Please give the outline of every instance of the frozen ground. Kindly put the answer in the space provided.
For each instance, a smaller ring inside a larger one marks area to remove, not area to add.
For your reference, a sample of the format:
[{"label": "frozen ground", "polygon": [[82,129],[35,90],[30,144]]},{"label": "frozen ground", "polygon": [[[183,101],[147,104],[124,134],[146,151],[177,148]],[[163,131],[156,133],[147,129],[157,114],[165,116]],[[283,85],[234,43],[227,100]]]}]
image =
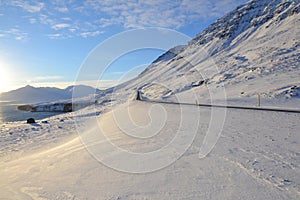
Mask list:
[{"label": "frozen ground", "polygon": [[[253,111],[227,110],[227,116],[223,131],[217,144],[211,153],[205,158],[199,159],[199,149],[207,130],[210,119],[210,108],[199,108],[200,120],[196,138],[190,148],[173,164],[156,172],[141,174],[134,174],[119,172],[103,165],[88,152],[73,129],[72,120],[65,116],[60,117],[66,121],[61,124],[61,128],[55,128],[50,132],[41,133],[36,142],[29,139],[14,142],[16,152],[1,156],[0,185],[1,190],[0,195],[2,199],[300,199],[300,167],[299,150],[300,134],[299,114]],[[107,112],[98,118],[103,128],[108,130],[107,136],[116,144],[122,148],[136,152],[148,152],[159,148],[169,142],[174,136],[174,132],[178,127],[178,105],[160,105],[165,109],[167,114],[174,114],[165,121],[169,125],[153,138],[140,140],[126,136],[117,126],[117,120],[112,120],[114,112],[121,110],[122,106],[117,107],[113,112]],[[129,108],[133,120],[140,125],[147,125],[150,119],[148,112],[152,104],[134,101],[130,103]],[[31,125],[9,124],[4,126],[14,132],[23,127]],[[197,118],[194,105],[185,108],[192,118]],[[150,116],[159,118],[160,113],[154,110]],[[59,121],[55,120],[49,123],[53,126],[58,126]],[[42,129],[47,129],[48,125],[40,124]],[[17,134],[6,136],[12,140]],[[110,160],[119,156],[111,154]],[[49,141],[51,137],[60,139],[55,140]],[[95,117],[91,116],[84,119],[89,120]],[[86,127],[88,131],[91,127]]]}]

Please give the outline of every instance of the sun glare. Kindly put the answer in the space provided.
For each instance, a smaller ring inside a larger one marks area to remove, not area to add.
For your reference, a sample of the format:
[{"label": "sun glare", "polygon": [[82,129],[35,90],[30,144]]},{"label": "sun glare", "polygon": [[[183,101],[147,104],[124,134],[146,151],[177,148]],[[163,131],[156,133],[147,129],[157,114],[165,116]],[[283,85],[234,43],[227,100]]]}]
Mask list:
[{"label": "sun glare", "polygon": [[9,84],[9,74],[7,70],[2,67],[0,67],[0,92],[3,92],[8,90]]}]

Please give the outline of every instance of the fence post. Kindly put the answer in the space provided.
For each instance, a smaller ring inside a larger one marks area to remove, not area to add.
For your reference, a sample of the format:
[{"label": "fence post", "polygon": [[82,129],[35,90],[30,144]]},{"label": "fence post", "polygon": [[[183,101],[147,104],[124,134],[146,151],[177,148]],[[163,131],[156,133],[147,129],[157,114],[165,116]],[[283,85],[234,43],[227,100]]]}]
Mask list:
[{"label": "fence post", "polygon": [[139,101],[141,100],[140,93],[140,92],[141,91],[137,90],[137,95],[136,100],[140,100]]},{"label": "fence post", "polygon": [[256,94],[258,95],[258,107],[261,107],[261,98],[260,94]]}]

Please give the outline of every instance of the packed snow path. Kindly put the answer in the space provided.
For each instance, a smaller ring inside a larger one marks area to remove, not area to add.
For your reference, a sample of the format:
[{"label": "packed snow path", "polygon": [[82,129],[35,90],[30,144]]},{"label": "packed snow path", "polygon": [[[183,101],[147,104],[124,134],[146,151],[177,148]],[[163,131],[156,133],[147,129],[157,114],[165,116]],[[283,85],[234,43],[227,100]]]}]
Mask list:
[{"label": "packed snow path", "polygon": [[[41,147],[34,149],[38,142],[30,144],[33,150],[25,149],[19,146],[19,154],[2,157],[0,163],[0,199],[300,199],[300,159],[299,155],[300,129],[300,115],[295,113],[282,113],[246,110],[227,110],[226,120],[222,134],[213,150],[207,157],[200,160],[198,154],[210,120],[210,108],[200,107],[200,119],[197,135],[190,148],[173,164],[165,168],[151,173],[133,174],[120,172],[107,167],[99,162],[89,153],[76,135],[71,139],[65,140],[71,136],[67,133],[65,139],[61,138],[55,147]],[[99,124],[106,132],[111,141],[120,147],[135,152],[148,152],[161,147],[171,140],[178,126],[177,121],[180,110],[178,105],[165,104],[161,105],[154,105],[136,100],[128,105],[128,109],[133,120],[140,126],[146,126],[150,121],[150,116],[159,118],[161,106],[165,109],[168,116],[164,126],[157,136],[145,139],[138,139],[124,134],[116,123],[114,114],[127,107],[127,105],[122,105],[111,112],[99,116]],[[187,111],[193,119],[195,107],[188,106]],[[118,155],[110,155],[110,159],[118,158]],[[98,141],[96,145],[103,141]]]}]

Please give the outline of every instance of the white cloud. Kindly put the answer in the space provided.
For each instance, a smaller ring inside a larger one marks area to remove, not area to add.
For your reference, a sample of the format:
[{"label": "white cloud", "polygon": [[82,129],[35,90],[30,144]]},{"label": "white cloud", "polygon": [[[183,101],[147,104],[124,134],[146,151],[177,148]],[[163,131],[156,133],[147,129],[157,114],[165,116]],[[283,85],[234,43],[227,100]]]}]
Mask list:
[{"label": "white cloud", "polygon": [[33,18],[29,18],[29,22],[32,24],[35,24],[37,21],[37,19]]},{"label": "white cloud", "polygon": [[94,13],[104,13],[108,15],[108,18],[101,17],[98,21],[101,27],[105,27],[113,25],[121,25],[126,28],[147,27],[154,26],[179,29],[179,28],[198,21],[213,19],[220,17],[235,7],[240,3],[246,2],[248,0],[209,0],[211,1],[203,0],[155,0],[157,1],[149,0],[140,1],[130,0],[121,0],[117,1],[111,0],[104,0],[100,1],[96,0],[86,0],[85,5],[96,12]]},{"label": "white cloud", "polygon": [[51,25],[55,24],[55,21],[52,19],[47,15],[43,14],[39,14],[39,20],[41,24],[47,25]]},{"label": "white cloud", "polygon": [[34,4],[31,4],[25,1],[15,0],[14,0],[10,2],[11,4],[11,5],[15,6],[20,7],[28,12],[32,13],[39,12],[42,10],[45,4],[41,2],[38,2]]},{"label": "white cloud", "polygon": [[16,28],[11,28],[11,29],[4,31],[2,32],[4,33],[1,33],[3,37],[5,36],[9,36],[13,38],[18,41],[24,41],[28,40],[28,33],[24,32],[23,32],[20,30]]},{"label": "white cloud", "polygon": [[[94,37],[102,34],[105,29],[112,26],[120,26],[126,29],[148,27],[160,27],[176,29],[189,26],[191,24],[201,26],[202,21],[210,22],[214,19],[220,17],[238,5],[248,0],[157,0],[145,0],[141,1],[133,0],[89,0],[81,1],[69,0],[67,1],[53,0],[44,3],[40,0],[11,0],[3,5],[12,5],[23,9],[30,13],[29,19],[29,23],[37,25],[45,25],[56,31],[56,33],[47,35],[51,38],[84,37]],[[17,36],[19,40],[22,36]]]},{"label": "white cloud", "polygon": [[105,18],[100,18],[100,19],[95,22],[101,26],[99,27],[105,28],[116,24],[120,24],[122,20],[121,17],[115,17],[113,18],[109,18],[111,19]]},{"label": "white cloud", "polygon": [[60,7],[56,8],[59,12],[68,12],[70,10],[66,7]]},{"label": "white cloud", "polygon": [[65,17],[60,19],[67,21],[71,21],[73,20],[69,17]]},{"label": "white cloud", "polygon": [[62,23],[58,23],[60,24],[56,24],[51,27],[52,29],[57,30],[64,29],[70,27],[70,24]]},{"label": "white cloud", "polygon": [[73,33],[78,29],[75,28],[70,28],[69,31]]},{"label": "white cloud", "polygon": [[84,32],[80,33],[81,36],[85,38],[90,37],[95,37],[103,33],[102,31],[93,31],[91,32]]},{"label": "white cloud", "polygon": [[63,36],[63,34],[57,33],[55,34],[47,34],[47,36],[51,39],[56,39],[64,37]]},{"label": "white cloud", "polygon": [[183,0],[180,6],[183,12],[189,13],[189,18],[194,19],[192,20],[202,19],[206,20],[210,18],[222,17],[223,15],[232,10],[238,5],[241,3],[244,3],[248,1],[246,0],[215,0],[211,1],[201,0],[193,1],[195,0]]},{"label": "white cloud", "polygon": [[16,34],[20,32],[20,30],[15,28],[12,28],[6,31],[5,32],[9,34]]},{"label": "white cloud", "polygon": [[25,35],[20,35],[18,36],[17,37],[16,35],[15,40],[20,41],[25,41],[29,38]]},{"label": "white cloud", "polygon": [[132,28],[150,26],[170,27],[177,28],[182,26],[182,22],[181,17],[177,11],[176,13],[176,7],[178,8],[180,1],[163,0],[151,1],[141,1],[137,2],[133,1],[127,1],[123,0],[118,2],[105,0],[104,1],[88,0],[87,4],[97,11],[106,13],[110,16],[107,18],[101,18],[99,21],[101,26],[105,27],[111,25],[118,24],[122,25],[126,28]]}]

